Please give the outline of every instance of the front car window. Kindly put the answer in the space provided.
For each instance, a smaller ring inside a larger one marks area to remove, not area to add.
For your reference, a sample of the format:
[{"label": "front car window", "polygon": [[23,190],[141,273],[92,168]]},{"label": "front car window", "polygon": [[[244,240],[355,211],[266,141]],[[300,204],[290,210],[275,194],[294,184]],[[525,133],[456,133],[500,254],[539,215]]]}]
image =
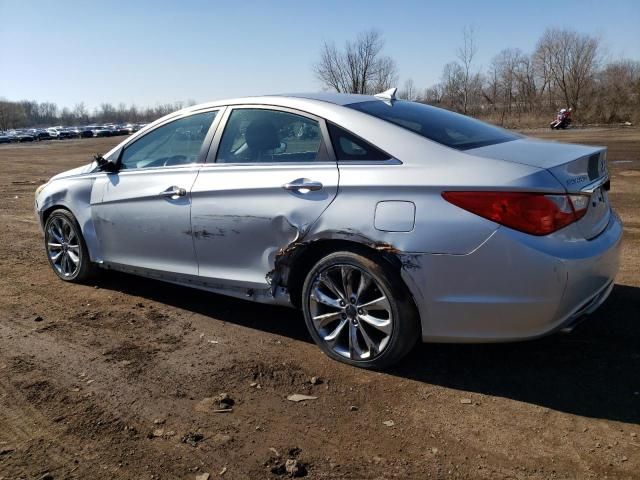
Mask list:
[{"label": "front car window", "polygon": [[285,162],[308,162],[324,160],[327,156],[323,145],[321,130],[318,122],[303,116],[277,110],[244,108],[233,110],[227,122],[219,147],[216,161],[220,163],[262,163]]},{"label": "front car window", "polygon": [[206,135],[217,112],[213,111],[191,115],[174,121],[156,128],[125,148],[122,154],[120,165],[120,169],[133,169],[172,166],[195,163],[198,161],[200,151]]},{"label": "front car window", "polygon": [[374,100],[350,104],[346,106],[371,115],[409,130],[438,143],[459,150],[466,150],[499,143],[515,140],[522,137],[502,129],[460,114],[418,103],[400,100],[389,102]]}]

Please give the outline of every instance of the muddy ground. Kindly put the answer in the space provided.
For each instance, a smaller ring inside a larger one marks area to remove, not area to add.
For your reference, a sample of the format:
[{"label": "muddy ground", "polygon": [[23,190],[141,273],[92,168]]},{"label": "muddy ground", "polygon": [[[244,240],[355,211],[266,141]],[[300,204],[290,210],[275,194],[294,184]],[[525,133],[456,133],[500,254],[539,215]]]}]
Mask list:
[{"label": "muddy ground", "polygon": [[[86,163],[90,153],[105,151],[123,138],[60,141],[0,147],[0,479],[194,479],[201,474],[228,479],[284,477],[284,461],[294,459],[306,468],[306,478],[523,478],[640,478],[640,129],[578,129],[565,132],[534,131],[533,135],[567,141],[608,145],[613,176],[611,199],[626,224],[621,272],[609,301],[573,333],[525,343],[497,345],[420,345],[402,364],[385,374],[363,371],[330,361],[311,342],[299,313],[283,308],[272,308],[121,274],[108,274],[90,286],[66,284],[56,279],[45,259],[41,235],[33,213],[33,193],[37,185],[55,173]],[[236,401],[231,413],[216,413],[212,398],[225,391]],[[286,399],[293,392],[317,396],[317,400],[295,403]]]}]

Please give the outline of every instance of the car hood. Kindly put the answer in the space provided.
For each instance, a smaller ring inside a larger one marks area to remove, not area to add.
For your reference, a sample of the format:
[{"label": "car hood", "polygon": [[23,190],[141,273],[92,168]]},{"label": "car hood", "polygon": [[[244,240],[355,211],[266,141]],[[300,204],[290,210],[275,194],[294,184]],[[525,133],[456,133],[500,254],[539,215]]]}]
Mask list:
[{"label": "car hood", "polygon": [[83,166],[71,169],[60,173],[52,177],[50,181],[71,177],[88,173],[92,172],[96,166],[96,162],[92,162]]}]

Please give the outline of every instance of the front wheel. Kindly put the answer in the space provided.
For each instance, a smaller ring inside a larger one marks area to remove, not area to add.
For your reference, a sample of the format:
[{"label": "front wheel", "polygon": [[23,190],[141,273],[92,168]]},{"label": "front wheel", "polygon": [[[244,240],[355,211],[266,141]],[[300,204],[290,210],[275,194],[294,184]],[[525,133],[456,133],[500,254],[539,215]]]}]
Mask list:
[{"label": "front wheel", "polygon": [[68,210],[58,209],[51,213],[45,224],[45,246],[49,263],[53,270],[60,279],[71,282],[83,282],[89,279],[95,274],[96,268],[91,262],[80,228],[75,218]]},{"label": "front wheel", "polygon": [[313,339],[328,357],[356,366],[373,369],[385,368],[397,362],[411,350],[420,336],[420,327],[417,313],[409,294],[400,277],[391,267],[369,255],[345,251],[331,254],[319,260],[307,276],[303,288],[302,305],[306,324]]}]

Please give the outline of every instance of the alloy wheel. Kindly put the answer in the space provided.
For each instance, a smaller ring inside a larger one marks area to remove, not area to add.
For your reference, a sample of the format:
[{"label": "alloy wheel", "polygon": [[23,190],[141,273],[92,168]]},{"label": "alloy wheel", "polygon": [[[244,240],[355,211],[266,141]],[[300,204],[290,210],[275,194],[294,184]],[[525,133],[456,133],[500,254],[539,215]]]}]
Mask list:
[{"label": "alloy wheel", "polygon": [[337,264],[317,273],[313,281],[308,300],[313,327],[328,347],[336,353],[352,360],[370,360],[381,354],[388,345],[393,329],[394,320],[390,302],[377,281],[368,273],[362,269],[348,264]]},{"label": "alloy wheel", "polygon": [[67,219],[61,216],[57,216],[49,222],[46,233],[46,247],[50,262],[56,271],[61,277],[68,278],[75,276],[80,268],[81,264],[81,250],[79,238],[72,223]]}]

